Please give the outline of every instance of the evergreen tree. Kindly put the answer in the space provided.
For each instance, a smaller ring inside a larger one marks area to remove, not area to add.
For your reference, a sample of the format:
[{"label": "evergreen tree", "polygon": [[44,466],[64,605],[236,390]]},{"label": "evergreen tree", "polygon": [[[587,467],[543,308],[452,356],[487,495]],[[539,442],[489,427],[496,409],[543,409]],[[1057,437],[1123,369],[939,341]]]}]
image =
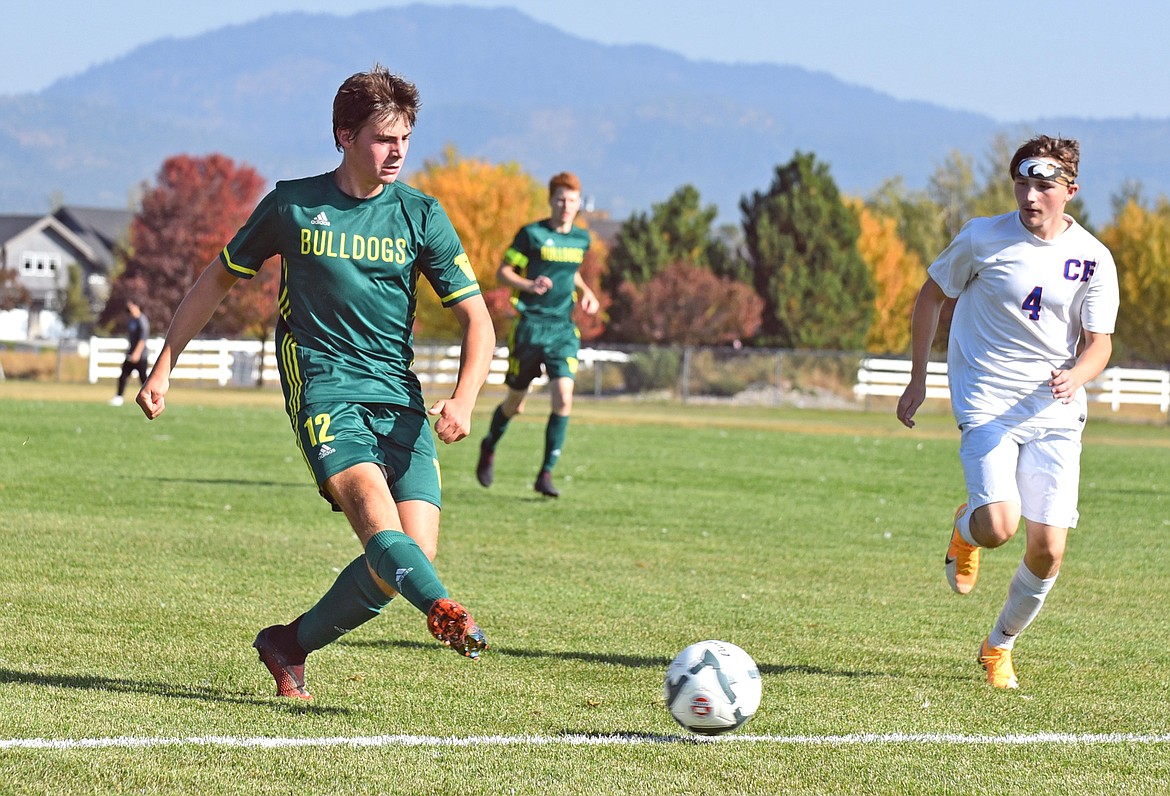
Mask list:
[{"label": "evergreen tree", "polygon": [[84,288],[84,277],[81,266],[76,263],[70,263],[68,267],[68,282],[63,294],[61,305],[60,314],[63,323],[68,327],[77,327],[80,332],[86,331],[96,318],[96,314],[85,295]]},{"label": "evergreen tree", "polygon": [[818,163],[813,154],[797,152],[792,161],[776,168],[772,184],[766,193],[756,192],[740,201],[746,250],[756,289],[766,304],[759,342],[786,348],[861,350],[864,345],[873,313],[874,289],[870,273],[856,246],[860,232],[857,214],[844,204],[826,163]]},{"label": "evergreen tree", "polygon": [[611,341],[630,342],[632,332],[646,315],[648,309],[634,304],[643,294],[641,289],[669,268],[681,264],[713,273],[717,277],[737,279],[733,255],[724,241],[725,236],[717,235],[711,228],[719,210],[713,205],[703,206],[698,190],[685,184],[664,202],[653,205],[650,213],[635,213],[619,229],[602,278],[602,290],[614,300],[608,314],[614,321],[604,336]]},{"label": "evergreen tree", "polygon": [[712,225],[718,213],[716,205],[702,206],[699,191],[691,185],[684,185],[664,202],[653,205],[650,214],[636,213],[620,227],[608,261],[608,272],[603,287],[612,294],[619,292],[623,283],[645,284],[656,274],[668,266],[681,262],[716,271],[724,270],[729,256],[723,240],[712,233]]}]

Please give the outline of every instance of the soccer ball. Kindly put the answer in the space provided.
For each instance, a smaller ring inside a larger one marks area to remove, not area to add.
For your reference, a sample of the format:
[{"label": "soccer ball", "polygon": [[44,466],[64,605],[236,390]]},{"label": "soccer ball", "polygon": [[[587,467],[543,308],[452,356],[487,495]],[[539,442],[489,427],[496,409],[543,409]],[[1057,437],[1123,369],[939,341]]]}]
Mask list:
[{"label": "soccer ball", "polygon": [[761,701],[762,683],[757,665],[745,651],[730,642],[707,640],[690,645],[677,655],[667,669],[665,680],[665,699],[670,714],[685,729],[700,735],[716,735],[737,729],[754,715]]}]

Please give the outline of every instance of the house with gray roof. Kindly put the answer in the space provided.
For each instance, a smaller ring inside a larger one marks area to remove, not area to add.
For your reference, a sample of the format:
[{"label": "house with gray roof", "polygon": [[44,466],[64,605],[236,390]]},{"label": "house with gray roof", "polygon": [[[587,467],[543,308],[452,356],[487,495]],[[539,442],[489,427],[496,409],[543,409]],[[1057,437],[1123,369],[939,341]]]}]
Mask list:
[{"label": "house with gray roof", "polygon": [[69,285],[70,267],[79,266],[83,293],[96,313],[101,311],[108,297],[110,276],[116,264],[119,248],[125,243],[133,214],[126,210],[64,206],[47,215],[0,215],[0,268],[16,273],[0,283],[12,295],[20,294],[20,306],[0,313],[0,340],[31,340],[60,338],[65,332],[59,313]]}]

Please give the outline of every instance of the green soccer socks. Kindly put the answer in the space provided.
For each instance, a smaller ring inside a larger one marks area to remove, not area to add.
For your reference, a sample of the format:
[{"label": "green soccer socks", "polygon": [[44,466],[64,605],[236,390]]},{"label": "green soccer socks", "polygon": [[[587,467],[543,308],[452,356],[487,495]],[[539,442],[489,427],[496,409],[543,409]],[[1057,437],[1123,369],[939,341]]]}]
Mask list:
[{"label": "green soccer socks", "polygon": [[448,592],[441,582],[431,562],[415,541],[401,531],[385,530],[376,534],[367,542],[365,557],[378,576],[394,588],[413,605],[426,615],[435,601],[448,596]]},{"label": "green soccer socks", "polygon": [[566,435],[569,422],[569,416],[565,415],[550,414],[546,425],[544,458],[541,467],[541,471],[551,471],[559,460]]},{"label": "green soccer socks", "polygon": [[483,443],[488,451],[493,451],[506,430],[511,418],[504,414],[502,405],[498,405],[494,411],[491,419],[488,432],[484,439]]},{"label": "green soccer socks", "polygon": [[363,555],[353,560],[339,575],[330,589],[315,605],[300,618],[296,631],[296,641],[306,653],[322,648],[346,633],[379,615],[392,598],[384,593],[371,575],[367,563],[367,557]]}]

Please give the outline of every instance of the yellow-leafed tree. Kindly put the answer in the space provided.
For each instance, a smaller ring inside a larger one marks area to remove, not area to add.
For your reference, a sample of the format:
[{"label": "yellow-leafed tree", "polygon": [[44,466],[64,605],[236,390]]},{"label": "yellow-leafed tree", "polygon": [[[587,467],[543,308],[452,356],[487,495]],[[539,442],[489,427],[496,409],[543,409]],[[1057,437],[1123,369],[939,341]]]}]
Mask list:
[{"label": "yellow-leafed tree", "polygon": [[875,289],[874,312],[865,343],[867,351],[875,353],[905,353],[910,342],[910,318],[917,293],[926,277],[926,269],[918,255],[908,249],[897,233],[897,219],[877,214],[856,199],[848,202],[858,214],[860,229],[857,245],[859,253],[869,269]]},{"label": "yellow-leafed tree", "polygon": [[1120,359],[1163,366],[1170,364],[1170,315],[1166,312],[1170,303],[1170,202],[1163,196],[1151,210],[1138,201],[1130,200],[1117,212],[1112,223],[1099,233],[1101,240],[1110,249],[1117,266],[1120,297],[1120,308],[1114,337],[1116,361]]},{"label": "yellow-leafed tree", "polygon": [[[515,163],[493,164],[480,159],[460,157],[453,147],[447,147],[439,160],[425,162],[421,170],[409,181],[411,185],[439,199],[463,244],[484,294],[497,331],[497,339],[503,339],[510,322],[510,292],[498,287],[495,274],[504,254],[515,234],[523,225],[548,216],[547,189]],[[433,291],[420,285],[415,327],[417,337],[428,339],[457,339],[461,333],[454,314],[442,308]]]}]

